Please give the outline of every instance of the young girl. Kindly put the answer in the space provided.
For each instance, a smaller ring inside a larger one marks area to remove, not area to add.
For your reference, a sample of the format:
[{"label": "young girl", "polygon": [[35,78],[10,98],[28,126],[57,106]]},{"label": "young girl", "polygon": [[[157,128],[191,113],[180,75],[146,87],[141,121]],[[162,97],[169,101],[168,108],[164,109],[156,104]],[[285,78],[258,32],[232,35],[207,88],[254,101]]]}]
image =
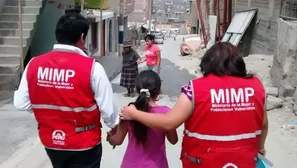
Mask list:
[{"label": "young girl", "polygon": [[141,64],[142,62],[146,62],[147,68],[149,70],[151,70],[157,72],[159,74],[160,74],[161,58],[161,51],[158,45],[153,43],[155,38],[154,35],[148,34],[145,38],[146,43],[145,50],[145,57],[140,60]]},{"label": "young girl", "polygon": [[[121,168],[168,168],[168,164],[166,156],[165,141],[165,136],[171,144],[176,144],[178,140],[177,133],[175,129],[171,131],[166,132],[149,128],[142,124],[136,121],[124,121],[120,123],[118,131],[112,136],[109,132],[107,139],[111,145],[121,145],[128,132],[128,140],[129,140],[126,152],[122,161]],[[166,106],[161,106],[156,104],[156,99],[159,95],[161,86],[161,82],[160,78],[156,72],[150,70],[146,70],[141,72],[138,76],[136,80],[136,88],[139,95],[137,99],[133,104],[135,105],[137,109],[145,111],[151,113],[166,113],[171,109]]]}]

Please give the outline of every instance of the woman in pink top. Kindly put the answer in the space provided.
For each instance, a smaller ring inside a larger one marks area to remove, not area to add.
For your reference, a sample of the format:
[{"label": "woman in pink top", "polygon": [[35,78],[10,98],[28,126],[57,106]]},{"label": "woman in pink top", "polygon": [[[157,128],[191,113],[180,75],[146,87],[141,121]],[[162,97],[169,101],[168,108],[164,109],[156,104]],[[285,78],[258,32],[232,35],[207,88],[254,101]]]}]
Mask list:
[{"label": "woman in pink top", "polygon": [[[108,134],[107,139],[111,145],[121,145],[128,132],[128,145],[120,168],[168,168],[168,164],[166,155],[165,140],[165,136],[171,144],[176,144],[178,140],[177,133],[175,129],[171,131],[166,132],[149,128],[142,124],[136,121],[123,121],[120,125],[118,131],[114,135]],[[139,95],[138,99],[133,103],[137,109],[149,112],[150,113],[159,113],[164,114],[168,112],[170,108],[166,106],[160,106],[156,104],[156,99],[159,95],[161,86],[161,82],[160,78],[156,72],[149,70],[145,70],[147,71],[143,71],[138,75],[136,83],[136,88]]]},{"label": "woman in pink top", "polygon": [[159,75],[160,71],[160,67],[161,59],[160,49],[158,45],[154,44],[154,35],[148,34],[145,38],[146,44],[147,44],[145,48],[145,55],[144,59],[141,60],[141,62],[145,62],[146,61],[147,66],[148,70],[152,70],[158,73]]}]

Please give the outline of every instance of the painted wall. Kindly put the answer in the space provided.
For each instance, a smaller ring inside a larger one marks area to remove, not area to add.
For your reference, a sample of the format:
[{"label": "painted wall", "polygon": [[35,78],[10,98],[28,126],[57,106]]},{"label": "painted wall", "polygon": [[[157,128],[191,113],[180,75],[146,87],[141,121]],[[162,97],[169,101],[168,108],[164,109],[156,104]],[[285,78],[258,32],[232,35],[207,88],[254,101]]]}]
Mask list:
[{"label": "painted wall", "polygon": [[55,30],[56,24],[58,20],[64,13],[64,9],[58,9],[57,6],[59,4],[55,3],[53,4],[47,3],[45,6],[44,10],[40,17],[40,22],[39,22],[33,39],[31,45],[31,57],[34,57],[52,50],[53,46],[56,42],[55,34]]},{"label": "painted wall", "polygon": [[277,36],[277,30],[278,26],[277,21],[279,17],[280,11],[280,4],[281,0],[236,0],[235,5],[236,11],[246,10],[247,9],[254,8],[258,8],[258,12],[255,23],[253,26],[252,34],[251,38],[251,44],[249,52],[251,54],[274,54],[275,52]]},{"label": "painted wall", "polygon": [[2,13],[3,8],[6,2],[6,0],[0,0],[0,13]]}]

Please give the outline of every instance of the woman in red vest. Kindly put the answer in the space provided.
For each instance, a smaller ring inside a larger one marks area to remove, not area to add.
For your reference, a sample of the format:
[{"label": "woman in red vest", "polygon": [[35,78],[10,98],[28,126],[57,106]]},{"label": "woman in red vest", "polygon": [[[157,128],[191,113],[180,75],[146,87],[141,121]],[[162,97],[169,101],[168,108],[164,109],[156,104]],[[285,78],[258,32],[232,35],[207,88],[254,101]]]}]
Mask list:
[{"label": "woman in red vest", "polygon": [[126,106],[122,108],[121,118],[127,120],[136,120],[150,127],[167,130],[175,129],[184,123],[184,135],[182,144],[181,159],[184,168],[255,168],[257,159],[258,152],[265,154],[265,142],[268,130],[268,123],[266,111],[266,95],[264,86],[258,77],[247,73],[246,67],[243,58],[239,56],[237,48],[231,44],[226,42],[221,42],[216,44],[208,50],[202,58],[200,66],[203,76],[189,82],[189,84],[183,87],[180,96],[171,111],[165,114],[153,114],[139,111],[133,106]]}]

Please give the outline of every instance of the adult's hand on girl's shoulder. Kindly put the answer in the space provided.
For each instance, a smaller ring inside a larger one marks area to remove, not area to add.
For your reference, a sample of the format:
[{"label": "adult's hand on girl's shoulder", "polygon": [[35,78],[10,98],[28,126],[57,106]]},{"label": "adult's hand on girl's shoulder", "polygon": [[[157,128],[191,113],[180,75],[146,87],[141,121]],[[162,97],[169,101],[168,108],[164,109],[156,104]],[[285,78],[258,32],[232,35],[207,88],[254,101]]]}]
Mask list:
[{"label": "adult's hand on girl's shoulder", "polygon": [[134,117],[135,112],[137,112],[137,110],[135,106],[131,104],[132,105],[124,106],[121,108],[120,118],[123,120],[133,120],[133,115]]}]

